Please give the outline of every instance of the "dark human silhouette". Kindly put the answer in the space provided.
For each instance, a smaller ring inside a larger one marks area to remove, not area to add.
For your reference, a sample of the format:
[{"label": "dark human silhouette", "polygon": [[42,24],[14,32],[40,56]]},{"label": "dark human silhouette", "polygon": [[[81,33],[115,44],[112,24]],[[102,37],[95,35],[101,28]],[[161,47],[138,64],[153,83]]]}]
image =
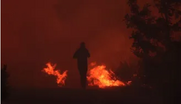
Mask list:
[{"label": "dark human silhouette", "polygon": [[85,44],[83,41],[80,45],[80,48],[74,53],[73,58],[76,59],[77,59],[78,70],[79,70],[81,80],[81,84],[82,88],[86,88],[87,83],[87,79],[86,78],[88,66],[87,63],[87,58],[91,57],[90,56],[90,54],[88,50],[86,49]]}]

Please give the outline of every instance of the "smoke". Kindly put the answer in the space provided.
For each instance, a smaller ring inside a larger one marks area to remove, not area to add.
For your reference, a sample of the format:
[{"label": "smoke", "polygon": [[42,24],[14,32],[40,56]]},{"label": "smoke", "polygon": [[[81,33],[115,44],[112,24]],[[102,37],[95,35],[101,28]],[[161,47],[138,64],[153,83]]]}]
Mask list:
[{"label": "smoke", "polygon": [[[62,23],[64,23],[63,30],[65,31],[67,37],[72,39],[73,37],[76,49],[81,41],[85,41],[86,44],[91,54],[90,62],[92,61],[96,61],[101,63],[105,63],[109,66],[113,66],[114,67],[119,65],[120,61],[128,61],[132,59],[134,57],[130,51],[131,44],[132,42],[129,38],[129,33],[130,33],[126,28],[125,24],[123,20],[124,16],[128,11],[128,8],[126,4],[126,1],[116,0],[101,0],[97,1],[97,0],[86,1],[80,0],[76,1],[70,0],[59,0],[59,1],[55,6],[55,10],[57,11],[57,15]],[[69,30],[68,34],[67,30]]]},{"label": "smoke", "polygon": [[2,61],[8,64],[9,71],[11,83],[14,86],[21,86],[25,87],[38,86],[51,86],[52,82],[44,78],[43,74],[41,74],[41,70],[45,63],[48,61],[55,63],[57,63],[58,67],[65,70],[69,70],[69,81],[67,85],[76,86],[79,79],[79,74],[76,65],[76,61],[71,58],[73,54],[79,46],[80,42],[84,41],[91,54],[90,62],[95,61],[99,63],[105,63],[107,67],[116,67],[122,61],[127,61],[132,60],[133,55],[130,51],[131,41],[128,36],[131,33],[126,28],[125,24],[123,20],[125,14],[129,11],[127,6],[126,1],[122,0],[48,0],[50,1],[42,0],[26,0],[26,2],[23,0],[7,0],[9,1],[4,0],[2,3]]}]

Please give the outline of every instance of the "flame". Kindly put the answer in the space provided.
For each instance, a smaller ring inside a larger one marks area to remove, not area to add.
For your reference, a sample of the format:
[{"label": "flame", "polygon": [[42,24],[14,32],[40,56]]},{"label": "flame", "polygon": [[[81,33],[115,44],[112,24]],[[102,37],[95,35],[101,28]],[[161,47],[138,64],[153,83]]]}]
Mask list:
[{"label": "flame", "polygon": [[90,68],[87,74],[89,75],[87,75],[88,85],[91,86],[98,86],[100,88],[110,87],[117,86],[125,86],[130,84],[132,82],[125,83],[117,79],[115,75],[111,70],[107,70],[105,65],[97,65],[97,67],[95,62],[93,63],[92,63],[89,65],[94,67],[92,68]]},{"label": "flame", "polygon": [[127,84],[127,85],[131,85],[132,83],[132,81],[128,81]]},{"label": "flame", "polygon": [[56,64],[52,65],[49,61],[46,65],[47,67],[42,70],[44,72],[48,74],[48,75],[52,75],[57,77],[56,81],[59,86],[65,85],[65,81],[67,76],[67,72],[69,72],[67,70],[65,71],[61,74],[59,70],[55,70]]}]

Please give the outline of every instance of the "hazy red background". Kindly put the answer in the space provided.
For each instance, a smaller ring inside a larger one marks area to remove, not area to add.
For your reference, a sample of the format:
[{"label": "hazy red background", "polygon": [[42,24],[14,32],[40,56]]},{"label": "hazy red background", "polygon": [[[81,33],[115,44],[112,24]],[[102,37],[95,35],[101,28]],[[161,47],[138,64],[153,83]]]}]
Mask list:
[{"label": "hazy red background", "polygon": [[88,48],[91,54],[89,62],[94,61],[105,63],[109,66],[114,68],[117,67],[120,61],[128,61],[132,60],[133,55],[130,51],[131,42],[128,38],[129,30],[127,29],[123,20],[124,16],[128,11],[128,7],[125,0],[2,0],[2,63],[8,65],[8,69],[10,76],[10,84],[14,87],[56,87],[55,78],[48,76],[40,71],[45,67],[46,62],[50,61],[57,64],[57,68],[64,70],[69,70],[68,77],[66,82],[68,87],[79,87],[79,74],[76,67],[76,60],[72,59],[73,54],[78,47],[81,41],[85,41]]}]

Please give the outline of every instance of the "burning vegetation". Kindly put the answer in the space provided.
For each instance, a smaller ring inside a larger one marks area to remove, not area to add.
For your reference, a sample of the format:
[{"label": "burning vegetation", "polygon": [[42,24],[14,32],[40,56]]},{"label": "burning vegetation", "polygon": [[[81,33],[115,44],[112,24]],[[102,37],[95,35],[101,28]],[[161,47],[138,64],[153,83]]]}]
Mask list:
[{"label": "burning vegetation", "polygon": [[[122,86],[126,86],[131,84],[131,81],[125,82],[119,80],[116,76],[113,71],[106,69],[106,66],[104,65],[98,65],[95,63],[91,63],[90,66],[89,71],[88,69],[87,76],[88,86],[98,86],[100,88],[115,87]],[[68,72],[67,70],[65,71],[61,74],[59,70],[55,70],[56,66],[56,64],[54,64],[54,65],[49,62],[45,65],[48,66],[42,70],[44,72],[48,74],[48,75],[52,75],[57,77],[56,82],[58,85],[60,87],[64,85],[65,85],[65,81],[67,77],[67,72]]]},{"label": "burning vegetation", "polygon": [[[96,63],[92,63],[90,65],[91,67],[88,71],[87,75],[88,85],[91,86],[98,86],[100,88],[112,87],[117,86],[125,86],[128,84],[126,83],[125,83],[119,80],[118,79],[114,73],[113,71],[106,69],[106,66],[104,65],[96,65]],[[130,85],[130,80],[129,83]]]},{"label": "burning vegetation", "polygon": [[52,65],[49,61],[46,65],[47,67],[42,70],[44,72],[48,74],[48,75],[52,75],[58,77],[56,79],[56,83],[60,86],[61,86],[65,85],[65,81],[67,76],[67,72],[69,72],[67,70],[65,71],[61,74],[59,70],[55,70],[56,66],[56,64]]}]

